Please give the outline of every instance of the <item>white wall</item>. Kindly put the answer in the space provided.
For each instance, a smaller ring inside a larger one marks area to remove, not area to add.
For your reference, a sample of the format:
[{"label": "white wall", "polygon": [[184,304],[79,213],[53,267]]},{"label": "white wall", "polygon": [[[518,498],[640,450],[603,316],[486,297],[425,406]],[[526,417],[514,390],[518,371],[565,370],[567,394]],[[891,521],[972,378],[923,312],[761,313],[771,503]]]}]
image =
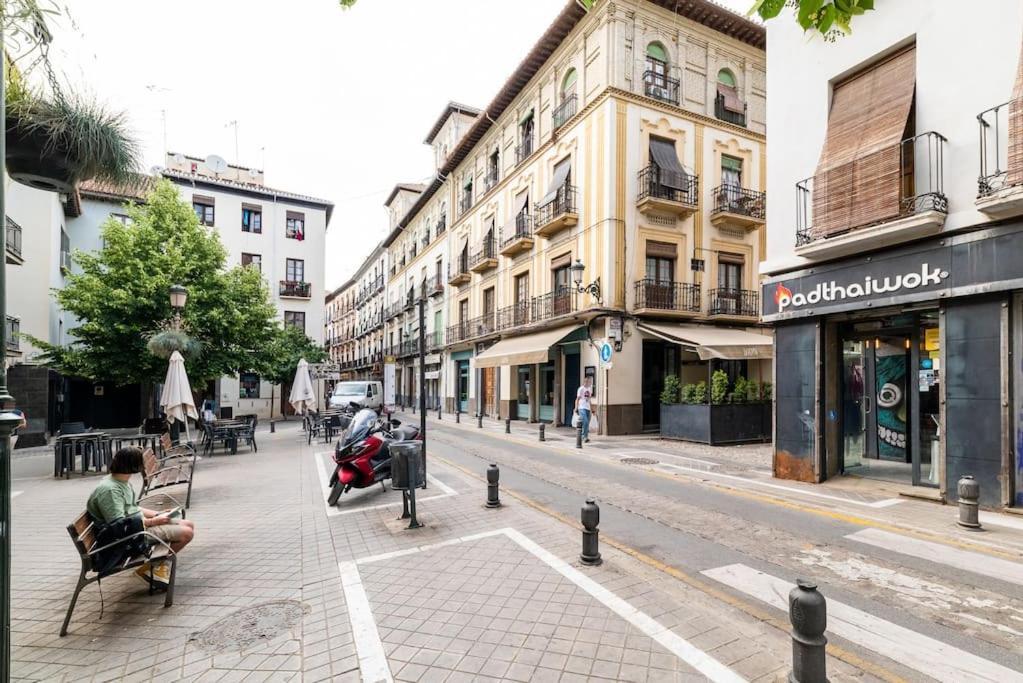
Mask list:
[{"label": "white wall", "polygon": [[773,272],[807,263],[793,255],[796,225],[796,183],[814,174],[825,135],[832,83],[874,61],[877,55],[916,39],[916,132],[938,131],[948,139],[944,157],[944,187],[950,203],[945,231],[981,223],[987,219],[974,208],[979,170],[977,114],[1010,99],[1020,54],[1020,38],[1023,27],[1023,4],[1016,0],[986,0],[982,3],[949,3],[930,0],[901,0],[878,4],[878,9],[853,20],[854,33],[830,44],[818,38],[808,40],[787,14],[768,24],[768,128],[768,192],[770,203],[767,262],[762,265],[762,272]]}]

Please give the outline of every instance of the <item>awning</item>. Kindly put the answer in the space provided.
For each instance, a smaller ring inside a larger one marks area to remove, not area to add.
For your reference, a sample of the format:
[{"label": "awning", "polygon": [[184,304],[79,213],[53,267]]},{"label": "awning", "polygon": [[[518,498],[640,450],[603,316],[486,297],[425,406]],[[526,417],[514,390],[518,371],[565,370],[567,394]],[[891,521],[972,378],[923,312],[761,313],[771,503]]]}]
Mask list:
[{"label": "awning", "polygon": [[660,171],[659,178],[661,185],[679,190],[685,190],[686,174],[678,159],[674,143],[668,140],[651,137],[649,145],[651,158]]},{"label": "awning", "polygon": [[666,323],[658,323],[643,321],[638,324],[639,330],[671,342],[691,347],[699,356],[702,361],[713,358],[724,359],[747,359],[752,360],[773,358],[773,337],[738,329]]},{"label": "awning", "polygon": [[547,193],[540,202],[540,206],[546,205],[556,199],[558,191],[566,184],[571,168],[571,158],[569,157],[559,162],[554,169],[552,180]]},{"label": "awning", "polygon": [[503,235],[509,236],[518,234],[517,227],[517,220],[519,215],[525,207],[528,201],[529,191],[522,192],[515,197],[511,205],[511,211],[506,222]]},{"label": "awning", "polygon": [[736,88],[722,83],[717,83],[717,93],[722,96],[724,108],[729,111],[740,114],[745,113],[745,105],[739,97]]},{"label": "awning", "polygon": [[504,366],[533,364],[547,362],[550,347],[582,326],[577,323],[540,332],[502,340],[498,342],[482,353],[476,356],[473,362],[475,368],[487,368]]}]

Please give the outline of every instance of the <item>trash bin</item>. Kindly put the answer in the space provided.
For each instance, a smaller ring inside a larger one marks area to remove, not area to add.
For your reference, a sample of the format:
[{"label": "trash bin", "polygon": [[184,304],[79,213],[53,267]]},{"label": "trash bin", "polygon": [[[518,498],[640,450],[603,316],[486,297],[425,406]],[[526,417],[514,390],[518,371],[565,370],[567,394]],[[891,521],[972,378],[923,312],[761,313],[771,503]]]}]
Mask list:
[{"label": "trash bin", "polygon": [[405,490],[411,487],[420,488],[425,487],[425,471],[423,459],[423,445],[421,441],[408,440],[390,443],[389,447],[391,458],[391,468],[392,488]]}]

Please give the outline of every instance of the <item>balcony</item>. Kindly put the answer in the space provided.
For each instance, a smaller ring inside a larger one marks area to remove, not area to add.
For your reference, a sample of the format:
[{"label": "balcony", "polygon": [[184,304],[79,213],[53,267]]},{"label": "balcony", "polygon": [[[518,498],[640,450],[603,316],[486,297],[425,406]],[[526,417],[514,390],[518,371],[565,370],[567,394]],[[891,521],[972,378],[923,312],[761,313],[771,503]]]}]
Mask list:
[{"label": "balcony", "polygon": [[541,206],[537,206],[535,210],[535,234],[542,237],[549,237],[566,228],[573,226],[578,223],[577,199],[577,191],[574,186],[566,184],[557,190],[555,198]]},{"label": "balcony", "polygon": [[531,156],[535,148],[533,135],[529,135],[521,139],[515,150],[516,165],[523,163],[527,158]]},{"label": "balcony", "polygon": [[572,94],[562,100],[564,101],[554,110],[552,115],[553,127],[556,131],[576,114],[578,99],[576,94]]},{"label": "balcony", "polygon": [[460,286],[468,283],[472,279],[468,267],[468,259],[460,260],[453,272],[450,263],[448,267],[448,284],[452,286]]},{"label": "balcony", "polygon": [[448,345],[492,335],[498,331],[497,318],[496,313],[489,313],[467,320],[458,323],[447,328],[446,337]]},{"label": "balcony", "polygon": [[390,320],[400,315],[403,309],[401,302],[393,302],[387,306],[384,311],[384,316],[386,320]]},{"label": "balcony", "polygon": [[6,344],[7,352],[12,352],[16,353],[20,352],[20,319],[12,316],[6,316]]},{"label": "balcony", "polygon": [[644,72],[643,77],[644,94],[649,97],[662,102],[677,106],[679,105],[679,101],[680,83],[678,79],[669,78],[654,71],[649,70]]},{"label": "balcony", "polygon": [[473,205],[473,198],[471,193],[462,196],[459,200],[458,204],[459,210],[459,214],[463,215],[471,209]]},{"label": "balcony", "polygon": [[759,318],[760,313],[759,304],[759,292],[755,290],[750,290],[730,288],[718,288],[709,291],[709,316],[715,316],[737,318]]},{"label": "balcony", "polygon": [[715,98],[715,117],[720,120],[729,123],[746,128],[747,113],[748,105],[743,103],[743,112],[735,112],[725,107],[725,97],[719,92]]},{"label": "balcony", "polygon": [[484,186],[486,191],[489,191],[497,185],[500,179],[500,172],[498,167],[492,167],[488,169],[484,178]]},{"label": "balcony", "polygon": [[22,252],[22,227],[8,216],[6,219],[6,264],[19,265],[24,263]]},{"label": "balcony", "polygon": [[698,209],[699,186],[698,177],[694,175],[663,170],[652,163],[638,173],[639,190],[637,201],[637,209],[642,213],[667,213],[683,218],[691,215]]},{"label": "balcony", "polygon": [[820,173],[797,184],[796,255],[808,258],[831,258],[852,255],[878,245],[889,246],[936,234],[941,231],[948,209],[948,201],[943,189],[943,153],[946,139],[937,132],[927,132]]},{"label": "balcony", "polygon": [[407,294],[404,300],[403,309],[405,312],[410,311],[414,309],[416,302],[415,294],[414,289],[410,289]]},{"label": "balcony", "polygon": [[311,295],[311,283],[300,281],[280,280],[279,295],[284,298],[292,298],[309,299]]},{"label": "balcony", "polygon": [[635,283],[635,299],[634,308],[636,313],[651,313],[668,315],[677,314],[692,314],[701,312],[701,288],[700,284],[643,279]]},{"label": "balcony", "polygon": [[718,227],[736,226],[750,231],[764,225],[766,218],[766,193],[747,189],[734,185],[722,185],[712,190],[713,206],[710,217],[711,223]]},{"label": "balcony", "polygon": [[497,314],[497,329],[502,331],[551,320],[576,312],[575,298],[572,291],[567,288],[557,290],[522,301],[500,309]]},{"label": "balcony", "polygon": [[444,284],[442,275],[438,272],[433,276],[427,279],[424,284],[425,294],[428,297],[438,296],[444,294]]},{"label": "balcony", "polygon": [[429,246],[430,242],[430,236],[428,230],[421,239],[421,244],[423,251]]},{"label": "balcony", "polygon": [[500,246],[500,253],[505,256],[514,256],[519,253],[532,250],[534,245],[532,216],[524,212],[516,216],[514,232],[507,237],[502,239]]},{"label": "balcony", "polygon": [[492,236],[484,239],[481,248],[477,251],[471,254],[469,260],[469,268],[471,272],[478,273],[482,273],[493,268],[496,268],[498,264],[497,256],[496,241]]},{"label": "balcony", "polygon": [[1023,115],[1023,99],[1017,99],[997,106],[980,113],[977,117],[980,129],[980,171],[976,204],[978,210],[995,219],[1006,218],[1023,214]]},{"label": "balcony", "polygon": [[418,253],[418,246],[416,241],[412,241],[409,248],[409,261],[415,259]]},{"label": "balcony", "polygon": [[444,233],[446,229],[446,216],[441,216],[436,223],[435,228],[435,233],[437,237],[438,237]]}]

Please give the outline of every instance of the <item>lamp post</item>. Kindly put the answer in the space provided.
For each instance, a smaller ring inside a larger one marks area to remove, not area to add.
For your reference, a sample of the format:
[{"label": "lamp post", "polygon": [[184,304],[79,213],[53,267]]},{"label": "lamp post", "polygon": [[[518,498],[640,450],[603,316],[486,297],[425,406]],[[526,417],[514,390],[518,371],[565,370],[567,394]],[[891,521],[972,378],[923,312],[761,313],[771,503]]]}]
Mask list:
[{"label": "lamp post", "polygon": [[600,277],[587,285],[582,285],[583,277],[585,266],[580,259],[576,259],[570,267],[573,281],[575,285],[575,291],[579,293],[588,293],[596,300],[598,304],[602,304]]},{"label": "lamp post", "polygon": [[169,292],[170,304],[174,312],[173,325],[175,331],[180,331],[180,315],[187,301],[187,289],[180,285],[176,284],[169,287]]}]

